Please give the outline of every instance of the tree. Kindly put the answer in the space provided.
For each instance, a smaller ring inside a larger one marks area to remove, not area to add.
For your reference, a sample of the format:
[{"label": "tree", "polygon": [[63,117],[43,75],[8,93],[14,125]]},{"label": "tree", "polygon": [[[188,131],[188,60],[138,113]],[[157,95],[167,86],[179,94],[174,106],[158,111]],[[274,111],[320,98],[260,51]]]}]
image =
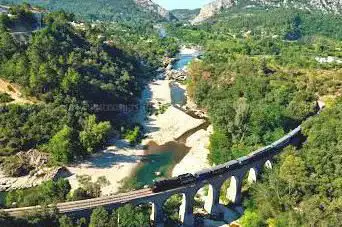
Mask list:
[{"label": "tree", "polygon": [[150,226],[150,221],[148,212],[146,207],[142,208],[136,207],[131,206],[133,205],[126,205],[124,206],[119,208],[111,214],[110,221],[111,226],[120,226],[135,227],[137,226],[146,227]]},{"label": "tree", "polygon": [[73,94],[77,93],[77,90],[80,85],[79,84],[81,80],[80,74],[74,69],[73,68],[69,68],[63,79],[61,83],[61,86],[64,92],[67,93],[71,93]]},{"label": "tree", "polygon": [[75,134],[74,130],[67,126],[64,126],[61,130],[54,135],[49,142],[47,150],[48,149],[52,154],[53,160],[58,163],[68,163],[73,160],[74,155],[78,153],[76,144],[75,143]]},{"label": "tree", "polygon": [[256,227],[261,227],[263,226],[263,222],[262,217],[261,217],[255,212],[248,210],[247,209],[244,213],[244,214],[240,221],[241,226]]},{"label": "tree", "polygon": [[80,132],[80,139],[81,143],[88,153],[92,153],[104,143],[107,138],[108,134],[111,130],[111,126],[109,122],[104,122],[96,123],[96,116],[94,115],[89,115],[84,122],[83,127],[83,131]]},{"label": "tree", "polygon": [[90,220],[89,227],[107,227],[108,225],[109,219],[109,215],[107,211],[102,207],[98,207],[100,208],[97,208],[92,212]]}]

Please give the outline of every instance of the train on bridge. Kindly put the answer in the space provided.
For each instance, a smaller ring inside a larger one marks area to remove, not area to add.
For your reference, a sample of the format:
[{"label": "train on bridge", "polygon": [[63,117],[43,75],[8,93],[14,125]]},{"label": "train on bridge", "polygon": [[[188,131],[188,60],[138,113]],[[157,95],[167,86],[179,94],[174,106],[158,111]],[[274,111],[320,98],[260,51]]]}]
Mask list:
[{"label": "train on bridge", "polygon": [[285,136],[268,146],[262,148],[245,156],[238,158],[240,159],[230,161],[224,164],[218,165],[210,169],[203,170],[194,174],[189,173],[178,176],[173,178],[156,180],[152,187],[152,191],[156,193],[173,189],[203,181],[210,178],[214,176],[220,175],[225,173],[239,168],[244,165],[248,165],[256,160],[262,159],[274,154],[271,153],[279,151],[290,144],[295,137],[299,134],[301,130],[301,125]]}]

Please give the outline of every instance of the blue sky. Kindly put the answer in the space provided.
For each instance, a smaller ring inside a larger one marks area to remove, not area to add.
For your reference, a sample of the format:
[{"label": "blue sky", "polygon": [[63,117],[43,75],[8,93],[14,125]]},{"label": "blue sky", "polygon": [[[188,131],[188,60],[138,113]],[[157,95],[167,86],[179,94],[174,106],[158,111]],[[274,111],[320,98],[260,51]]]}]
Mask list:
[{"label": "blue sky", "polygon": [[153,1],[159,4],[165,8],[170,10],[173,9],[190,9],[201,8],[203,5],[213,1],[214,0],[155,0]]}]

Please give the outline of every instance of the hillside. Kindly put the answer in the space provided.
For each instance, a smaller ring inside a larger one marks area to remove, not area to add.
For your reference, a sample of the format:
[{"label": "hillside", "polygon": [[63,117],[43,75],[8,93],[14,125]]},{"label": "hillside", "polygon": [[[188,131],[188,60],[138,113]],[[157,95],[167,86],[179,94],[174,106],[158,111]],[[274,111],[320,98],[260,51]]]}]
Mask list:
[{"label": "hillside", "polygon": [[[174,19],[176,18],[166,10],[149,0],[100,0],[96,1],[90,0],[65,0],[61,1],[55,0],[28,0],[27,3],[43,7],[52,11],[57,10],[64,10],[68,12],[73,13],[77,16],[85,19],[94,21],[94,20],[117,21],[122,20],[135,22],[140,21],[160,21]],[[10,3],[19,4],[24,1],[19,0],[0,0],[0,4],[12,4]]]},{"label": "hillside", "polygon": [[[188,92],[196,103],[207,110],[210,121],[213,125],[214,132],[210,139],[209,161],[215,164],[219,164],[241,157],[262,146],[271,143],[303,121],[303,133],[307,139],[302,145],[288,148],[276,158],[272,172],[265,171],[255,184],[244,184],[243,189],[245,195],[243,204],[245,211],[239,222],[240,226],[257,227],[272,226],[276,227],[287,226],[341,226],[339,217],[342,206],[341,197],[341,133],[342,104],[341,93],[342,69],[341,60],[342,21],[341,16],[327,13],[305,11],[298,9],[270,8],[266,10],[262,7],[246,8],[232,7],[211,18],[208,22],[197,26],[170,26],[168,34],[173,35],[187,43],[203,46],[204,54],[200,61],[193,62],[189,67],[190,78],[188,84]],[[317,101],[326,102],[326,108],[320,115],[306,121],[317,109]],[[220,199],[230,207],[231,203],[225,193],[229,183],[222,186]]]},{"label": "hillside", "polygon": [[176,20],[178,19],[170,12],[164,8],[150,0],[135,0],[135,3],[140,6],[145,10],[148,12],[152,12],[159,15],[163,18],[164,18],[169,21]]},{"label": "hillside", "polygon": [[236,6],[244,8],[253,8],[262,6],[263,7],[274,7],[278,8],[280,7],[300,9],[311,10],[320,10],[318,11],[333,13],[338,14],[342,14],[342,0],[333,0],[329,1],[325,0],[308,0],[310,1],[302,0],[297,1],[292,0],[288,1],[289,0],[217,0],[208,4],[203,7],[198,15],[192,22],[193,24],[197,24],[202,22],[210,18],[218,13],[223,9],[228,9]]}]

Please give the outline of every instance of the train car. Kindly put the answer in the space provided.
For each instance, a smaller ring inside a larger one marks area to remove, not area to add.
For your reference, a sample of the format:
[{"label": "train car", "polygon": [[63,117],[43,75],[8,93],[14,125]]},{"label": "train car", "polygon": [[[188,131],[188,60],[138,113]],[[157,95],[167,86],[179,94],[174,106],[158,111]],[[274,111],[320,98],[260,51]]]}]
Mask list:
[{"label": "train car", "polygon": [[249,156],[245,156],[241,157],[238,159],[237,160],[241,166],[242,165],[249,164],[250,162],[251,161]]},{"label": "train car", "polygon": [[204,169],[206,170],[202,170],[196,173],[195,176],[197,179],[197,181],[202,181],[207,179],[211,177],[212,175],[212,170],[210,169]]},{"label": "train car", "polygon": [[169,179],[165,179],[155,180],[153,185],[152,187],[152,191],[156,193],[157,192],[165,191],[177,188],[178,187],[182,186],[196,182],[196,177],[193,175],[189,173],[188,174],[184,174],[177,177],[174,177]]},{"label": "train car", "polygon": [[226,170],[232,170],[237,168],[238,166],[239,168],[239,162],[236,160],[232,160],[230,161],[226,163],[225,162],[225,166]]},{"label": "train car", "polygon": [[226,172],[227,171],[226,168],[226,164],[221,164],[219,165],[218,165],[214,167],[210,170],[212,170],[211,174],[212,172],[212,175],[220,175]]},{"label": "train car", "polygon": [[194,183],[195,181],[196,183],[196,178],[193,174],[189,173],[188,173],[186,174],[185,174],[178,176],[178,178],[180,182],[181,185],[185,185]]},{"label": "train car", "polygon": [[285,136],[275,142],[271,145],[272,147],[273,145],[274,149],[282,149],[288,145],[294,137],[295,137],[299,134],[301,130],[301,125],[290,132]]},{"label": "train car", "polygon": [[253,154],[254,159],[257,159],[264,158],[270,155],[270,154],[273,150],[273,147],[271,146],[267,146],[263,148]]}]

